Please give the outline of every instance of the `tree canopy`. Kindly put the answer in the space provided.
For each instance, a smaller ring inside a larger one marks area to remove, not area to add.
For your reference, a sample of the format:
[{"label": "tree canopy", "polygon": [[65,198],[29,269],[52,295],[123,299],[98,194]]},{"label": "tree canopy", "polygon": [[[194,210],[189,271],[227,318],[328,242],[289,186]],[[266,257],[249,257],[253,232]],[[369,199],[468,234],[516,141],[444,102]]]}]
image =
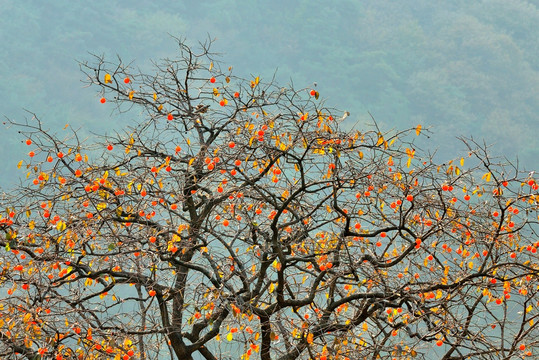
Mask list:
[{"label": "tree canopy", "polygon": [[133,118],[130,128],[84,141],[69,125],[59,135],[48,130],[36,115],[24,122],[10,120],[7,124],[21,133],[30,153],[18,165],[27,171],[27,180],[2,197],[2,248],[0,285],[5,295],[0,302],[0,357],[8,359],[262,359],[364,359],[388,358],[501,359],[537,355],[539,290],[538,186],[533,173],[523,173],[517,163],[490,156],[488,147],[472,139],[461,139],[469,151],[438,164],[431,153],[415,143],[427,130],[421,126],[384,133],[374,123],[346,129],[341,125],[349,113],[326,105],[316,86],[304,89],[278,85],[273,79],[240,76],[216,60],[207,42],[194,49],[178,38],[178,57],[155,62],[153,72],[142,72],[119,58],[112,62],[99,55],[81,65],[87,83],[100,93],[95,106],[107,106]]}]

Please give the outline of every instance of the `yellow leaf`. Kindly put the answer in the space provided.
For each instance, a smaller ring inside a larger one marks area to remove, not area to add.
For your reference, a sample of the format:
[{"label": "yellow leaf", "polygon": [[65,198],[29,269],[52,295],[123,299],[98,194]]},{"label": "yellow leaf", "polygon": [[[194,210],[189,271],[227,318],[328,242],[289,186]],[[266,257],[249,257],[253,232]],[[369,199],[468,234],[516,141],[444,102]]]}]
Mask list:
[{"label": "yellow leaf", "polygon": [[107,73],[106,75],[105,73],[104,80],[105,84],[110,83],[112,83],[111,75]]},{"label": "yellow leaf", "polygon": [[160,111],[163,109],[163,105],[162,104],[158,106],[157,110]]},{"label": "yellow leaf", "polygon": [[416,128],[416,135],[419,136],[421,132],[422,128],[422,125],[419,124]]},{"label": "yellow leaf", "polygon": [[158,94],[154,93],[153,96],[154,101],[158,100],[157,99],[157,95]]},{"label": "yellow leaf", "polygon": [[23,318],[23,322],[26,323],[31,319],[32,315],[31,313],[26,313],[26,314]]},{"label": "yellow leaf", "polygon": [[366,332],[368,331],[368,325],[365,321],[362,326],[363,331]]},{"label": "yellow leaf", "polygon": [[132,100],[135,92],[134,90],[133,90],[129,92],[129,99]]},{"label": "yellow leaf", "polygon": [[57,230],[60,231],[64,231],[66,228],[66,224],[64,222],[60,221],[59,221],[56,227]]},{"label": "yellow leaf", "polygon": [[214,65],[213,66],[213,62],[210,62],[209,69],[210,72],[212,70]]},{"label": "yellow leaf", "polygon": [[259,77],[256,77],[255,80],[250,82],[250,84],[251,88],[252,88],[256,87],[259,83],[259,79],[260,81]]},{"label": "yellow leaf", "polygon": [[226,339],[228,340],[226,341],[232,341],[233,337],[233,335],[230,331],[227,335]]},{"label": "yellow leaf", "polygon": [[22,159],[17,165],[17,168],[20,169],[22,165],[23,161]]},{"label": "yellow leaf", "polygon": [[464,166],[464,159],[465,158],[461,157],[460,164],[462,166]]}]

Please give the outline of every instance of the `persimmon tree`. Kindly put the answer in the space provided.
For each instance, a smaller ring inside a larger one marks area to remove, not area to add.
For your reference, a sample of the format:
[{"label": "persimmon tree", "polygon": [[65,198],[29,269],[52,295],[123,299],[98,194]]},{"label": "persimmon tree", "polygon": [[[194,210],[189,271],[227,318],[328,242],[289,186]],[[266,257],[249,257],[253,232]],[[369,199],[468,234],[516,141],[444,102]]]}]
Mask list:
[{"label": "persimmon tree", "polygon": [[465,155],[437,164],[433,155],[413,144],[422,127],[384,133],[374,125],[347,129],[341,112],[326,106],[315,89],[297,90],[255,77],[242,79],[214,59],[208,43],[195,50],[178,40],[179,58],[156,61],[154,73],[144,73],[119,60],[110,63],[101,56],[81,65],[88,84],[97,88],[101,104],[133,117],[132,126],[124,131],[84,141],[68,127],[56,136],[35,116],[23,122],[10,120],[28,146],[29,154],[18,166],[28,171],[26,180],[2,197],[1,240],[0,358],[5,359],[312,359],[442,358],[507,359],[538,355],[539,275],[538,186],[532,174],[521,172],[517,163],[491,157],[486,146],[467,138]]}]

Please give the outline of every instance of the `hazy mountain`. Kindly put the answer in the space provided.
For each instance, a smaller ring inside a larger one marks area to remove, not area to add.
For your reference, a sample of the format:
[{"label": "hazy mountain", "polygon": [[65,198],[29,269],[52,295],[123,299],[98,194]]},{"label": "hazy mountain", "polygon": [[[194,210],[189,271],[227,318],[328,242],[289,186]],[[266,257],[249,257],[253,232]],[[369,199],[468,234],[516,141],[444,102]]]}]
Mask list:
[{"label": "hazy mountain", "polygon": [[[312,87],[314,81],[322,97],[327,98],[329,104],[350,111],[349,125],[367,126],[370,112],[385,129],[414,126],[419,123],[431,128],[434,134],[428,146],[440,148],[439,156],[451,157],[455,148],[461,148],[454,136],[470,135],[494,145],[492,150],[513,160],[518,156],[523,167],[536,168],[539,155],[539,90],[539,18],[538,1],[510,0],[475,1],[368,1],[339,0],[330,2],[320,0],[278,1],[227,0],[199,2],[177,1],[167,4],[137,0],[112,2],[108,1],[76,2],[64,0],[11,2],[0,0],[0,99],[0,114],[19,121],[32,117],[25,109],[37,114],[50,131],[59,131],[68,123],[86,137],[92,132],[102,133],[124,126],[139,115],[136,111],[124,117],[111,116],[112,107],[100,104],[95,89],[84,89],[77,61],[92,61],[91,53],[106,56],[113,61],[118,54],[125,61],[147,70],[151,69],[150,60],[175,56],[175,41],[170,35],[186,38],[192,44],[215,37],[214,49],[226,66],[234,65],[236,75],[249,77],[252,73],[268,80],[278,68],[276,79],[285,85],[292,80],[297,87]],[[16,171],[16,164],[28,151],[14,132],[1,129],[4,139],[0,147],[0,183],[4,188],[25,173]]]}]

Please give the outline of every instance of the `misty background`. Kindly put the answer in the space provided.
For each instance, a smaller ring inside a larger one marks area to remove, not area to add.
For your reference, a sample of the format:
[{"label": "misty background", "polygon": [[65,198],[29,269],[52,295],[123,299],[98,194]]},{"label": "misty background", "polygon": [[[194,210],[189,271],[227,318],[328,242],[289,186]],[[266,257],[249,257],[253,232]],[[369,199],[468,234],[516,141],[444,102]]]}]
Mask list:
[{"label": "misty background", "polygon": [[[124,116],[115,115],[111,104],[100,104],[96,88],[85,89],[77,61],[93,61],[91,54],[102,55],[113,62],[117,56],[146,71],[151,71],[151,60],[177,57],[176,41],[170,35],[183,38],[192,46],[209,38],[216,40],[211,50],[219,54],[224,67],[233,66],[235,75],[242,77],[258,76],[267,81],[276,73],[276,81],[284,87],[293,81],[295,88],[312,87],[314,82],[328,106],[352,112],[347,122],[361,129],[371,123],[369,112],[384,130],[408,128],[421,124],[433,132],[423,147],[431,151],[438,149],[438,158],[452,158],[465,148],[455,137],[471,136],[492,146],[491,152],[514,161],[518,158],[520,169],[537,169],[539,152],[539,0],[442,1],[424,0],[405,1],[313,0],[237,0],[148,2],[140,0],[120,1],[16,1],[0,0],[0,115],[20,122],[32,117],[25,109],[36,114],[50,132],[59,132],[67,124],[79,130],[80,137],[92,137],[92,133],[105,134],[139,121],[140,112],[135,110]],[[0,125],[0,185],[6,191],[26,173],[16,168],[17,162],[27,156],[28,148],[16,131]]]}]

